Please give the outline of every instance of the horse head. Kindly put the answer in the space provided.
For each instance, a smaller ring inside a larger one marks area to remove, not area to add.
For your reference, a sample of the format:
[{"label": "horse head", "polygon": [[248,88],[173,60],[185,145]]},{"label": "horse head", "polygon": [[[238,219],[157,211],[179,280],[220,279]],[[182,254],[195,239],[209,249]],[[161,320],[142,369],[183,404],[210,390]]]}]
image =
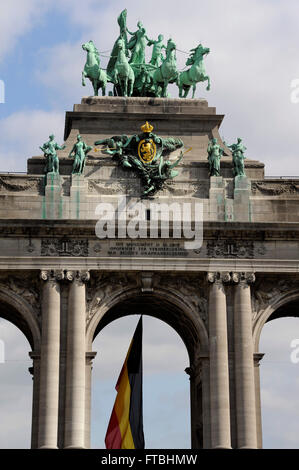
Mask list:
[{"label": "horse head", "polygon": [[92,40],[88,41],[90,42],[85,43],[82,45],[82,49],[88,52],[93,52],[97,49],[96,48]]},{"label": "horse head", "polygon": [[170,38],[168,41],[167,46],[167,53],[169,53],[174,50],[176,50],[176,45],[174,41]]},{"label": "horse head", "polygon": [[125,49],[125,44],[123,39],[121,38],[119,38],[116,44],[118,50],[120,51]]},{"label": "horse head", "polygon": [[209,54],[210,50],[209,48],[204,48],[201,43],[195,48],[190,50],[190,55],[188,59],[187,60],[186,65],[191,65],[195,63],[197,61],[202,59],[202,58],[205,54]]}]

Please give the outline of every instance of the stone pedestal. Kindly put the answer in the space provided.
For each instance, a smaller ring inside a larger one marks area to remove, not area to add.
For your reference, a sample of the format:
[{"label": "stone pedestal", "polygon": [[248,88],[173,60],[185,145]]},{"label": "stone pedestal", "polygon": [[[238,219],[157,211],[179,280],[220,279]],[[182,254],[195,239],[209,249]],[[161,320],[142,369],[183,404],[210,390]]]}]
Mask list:
[{"label": "stone pedestal", "polygon": [[86,208],[87,183],[83,175],[76,174],[72,174],[71,178],[70,197],[70,219],[81,219]]},{"label": "stone pedestal", "polygon": [[234,195],[234,221],[239,222],[251,222],[251,206],[250,202],[251,190],[251,183],[249,179],[245,176],[236,176],[234,182],[235,180]]},{"label": "stone pedestal", "polygon": [[224,221],[225,217],[225,185],[222,177],[211,176],[210,179],[209,202],[209,206],[210,220],[217,221]]},{"label": "stone pedestal", "polygon": [[63,206],[62,201],[62,194],[61,196],[62,191],[61,180],[60,175],[55,173],[48,173],[46,176],[45,195],[43,203],[42,212],[42,219],[61,219],[62,217]]}]

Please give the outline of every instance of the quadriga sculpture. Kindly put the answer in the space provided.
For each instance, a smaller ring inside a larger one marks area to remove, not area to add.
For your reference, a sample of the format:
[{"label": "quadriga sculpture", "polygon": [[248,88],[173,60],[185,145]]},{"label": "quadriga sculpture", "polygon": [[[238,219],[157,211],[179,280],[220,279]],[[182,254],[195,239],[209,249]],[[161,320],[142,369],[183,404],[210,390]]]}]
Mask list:
[{"label": "quadriga sculpture", "polygon": [[117,42],[117,49],[118,53],[113,72],[113,76],[112,79],[115,86],[115,94],[127,97],[128,96],[132,96],[135,78],[134,72],[130,64],[126,55],[125,44],[124,39],[119,39]]},{"label": "quadriga sculpture", "polygon": [[166,53],[166,57],[162,64],[153,74],[153,81],[155,88],[156,92],[156,96],[165,97],[167,96],[167,88],[169,83],[173,83],[176,81],[178,74],[176,60],[176,45],[172,39],[169,39],[167,44]]},{"label": "quadriga sculpture", "polygon": [[191,65],[190,69],[189,69],[178,74],[177,84],[179,88],[179,97],[187,98],[188,93],[192,85],[193,92],[191,97],[194,98],[196,89],[196,84],[199,82],[209,81],[206,90],[210,90],[210,79],[206,72],[203,61],[205,55],[209,54],[210,50],[209,48],[204,48],[200,43],[195,49],[191,49],[191,53],[189,57],[186,62],[186,66]]},{"label": "quadriga sculpture", "polygon": [[100,60],[99,53],[92,40],[82,45],[83,50],[87,51],[87,60],[84,69],[82,73],[82,85],[85,86],[85,80],[86,76],[92,83],[94,91],[94,96],[98,96],[98,90],[102,88],[102,95],[105,96],[106,92],[106,87],[108,79],[105,71],[100,68]]}]

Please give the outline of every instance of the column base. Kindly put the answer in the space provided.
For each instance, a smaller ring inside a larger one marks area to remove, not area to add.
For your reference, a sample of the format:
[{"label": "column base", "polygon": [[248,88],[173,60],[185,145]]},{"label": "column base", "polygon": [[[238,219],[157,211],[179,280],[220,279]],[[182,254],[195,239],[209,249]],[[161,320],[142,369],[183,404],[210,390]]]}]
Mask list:
[{"label": "column base", "polygon": [[232,450],[232,447],[226,446],[214,446],[216,447],[211,447],[212,450]]},{"label": "column base", "polygon": [[66,450],[79,449],[83,450],[81,449],[85,449],[87,448],[83,446],[79,447],[81,446],[76,446],[70,445],[72,446],[67,446],[62,449]]},{"label": "column base", "polygon": [[55,449],[58,450],[58,447],[56,446],[48,446],[44,445],[46,446],[41,446],[36,449],[40,450],[44,450],[42,449],[46,450],[51,449],[49,450],[53,449],[51,450]]},{"label": "column base", "polygon": [[258,447],[250,446],[243,446],[241,447],[237,447],[238,451],[240,448],[240,450],[244,449],[245,450],[256,450],[257,448]]}]

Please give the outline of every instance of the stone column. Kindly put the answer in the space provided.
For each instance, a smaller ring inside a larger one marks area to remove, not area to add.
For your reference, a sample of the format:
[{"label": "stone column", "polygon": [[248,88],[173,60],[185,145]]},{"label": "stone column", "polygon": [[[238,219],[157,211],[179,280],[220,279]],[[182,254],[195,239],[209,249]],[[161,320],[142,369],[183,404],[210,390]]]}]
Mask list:
[{"label": "stone column", "polygon": [[207,449],[211,447],[210,440],[210,403],[209,396],[210,398],[209,369],[209,362],[207,354],[199,354],[196,358],[191,366],[185,369],[185,371],[190,377],[191,427],[191,449]]},{"label": "stone column", "polygon": [[226,296],[223,284],[231,279],[229,273],[208,273],[208,282],[210,283],[209,292],[209,325],[210,347],[210,386],[211,420],[211,448],[231,448],[230,421],[229,377],[228,356],[227,322],[226,301]]},{"label": "stone column", "polygon": [[190,401],[191,423],[191,449],[203,449],[203,427],[202,404],[202,385],[201,366],[201,362],[196,358],[190,367],[185,368],[185,372],[189,375],[190,383]]},{"label": "stone column", "polygon": [[43,282],[42,293],[42,330],[41,347],[40,370],[39,412],[39,417],[38,448],[57,448],[58,420],[59,386],[59,364],[60,342],[60,287],[57,281],[63,279],[63,272],[45,271],[41,271],[41,278]]},{"label": "stone column", "polygon": [[264,356],[264,354],[262,353],[254,353],[254,361],[255,383],[255,392],[256,412],[257,434],[257,446],[260,450],[263,446],[262,431],[262,425],[261,406],[260,373],[260,362]]},{"label": "stone column", "polygon": [[254,363],[253,352],[252,325],[251,293],[249,285],[255,281],[254,273],[233,273],[233,281],[237,283],[234,287],[234,335],[235,357],[235,378],[237,430],[237,444],[238,448],[257,448],[257,443],[256,411],[255,402]]},{"label": "stone column", "polygon": [[91,389],[92,371],[92,367],[93,361],[97,353],[92,351],[90,352],[86,352],[86,368],[85,401],[85,448],[90,449],[90,425],[91,425],[90,421],[91,415]]},{"label": "stone column", "polygon": [[38,433],[39,425],[38,427],[39,415],[39,399],[40,377],[40,354],[33,351],[29,353],[29,355],[33,362],[33,366],[29,368],[29,372],[32,374],[33,384],[32,410],[32,416],[31,439],[31,448],[34,449],[38,448]]},{"label": "stone column", "polygon": [[67,279],[71,281],[69,290],[68,309],[67,340],[66,373],[66,392],[65,415],[65,435],[64,448],[85,448],[85,380],[86,358],[85,334],[86,324],[86,291],[85,282],[89,280],[89,272],[75,272],[69,271],[66,275]]}]

